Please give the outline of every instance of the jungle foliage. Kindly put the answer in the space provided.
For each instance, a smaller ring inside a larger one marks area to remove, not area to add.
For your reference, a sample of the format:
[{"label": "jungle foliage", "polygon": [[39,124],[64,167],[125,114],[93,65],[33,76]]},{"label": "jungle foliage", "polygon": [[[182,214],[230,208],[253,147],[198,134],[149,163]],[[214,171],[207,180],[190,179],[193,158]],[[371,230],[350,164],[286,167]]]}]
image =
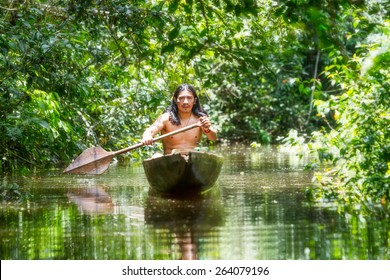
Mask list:
[{"label": "jungle foliage", "polygon": [[[182,82],[194,84],[222,139],[263,143],[275,142],[278,136],[284,136],[291,128],[312,139],[312,147],[321,160],[328,160],[334,164],[333,175],[340,179],[325,191],[316,193],[338,195],[346,191],[348,197],[358,197],[364,194],[377,199],[389,199],[389,111],[388,96],[389,74],[388,70],[389,54],[389,2],[385,0],[368,1],[360,0],[321,1],[307,0],[220,0],[214,1],[172,0],[168,1],[124,0],[3,0],[0,5],[0,171],[6,172],[24,167],[60,165],[69,161],[87,147],[98,144],[108,149],[119,149],[139,141],[142,131],[168,105],[173,89]],[[362,71],[363,61],[373,61],[372,66]],[[135,160],[143,153],[138,149],[132,156]],[[371,55],[372,50],[378,50],[378,55]],[[291,137],[284,141],[295,142]]]},{"label": "jungle foliage", "polygon": [[369,55],[363,58],[356,56],[346,65],[333,65],[326,68],[324,74],[342,88],[342,93],[325,101],[315,101],[320,115],[324,116],[330,113],[334,116],[336,126],[327,133],[318,132],[313,134],[309,147],[313,151],[317,153],[320,161],[331,163],[332,167],[328,169],[326,173],[320,172],[316,174],[315,179],[318,183],[318,188],[314,189],[312,195],[321,199],[337,198],[352,204],[358,203],[363,201],[369,204],[380,202],[385,205],[390,197],[390,100],[389,96],[390,88],[390,46],[388,42],[390,27],[389,22],[383,30],[383,36],[377,36],[370,38],[369,42],[372,49]]}]

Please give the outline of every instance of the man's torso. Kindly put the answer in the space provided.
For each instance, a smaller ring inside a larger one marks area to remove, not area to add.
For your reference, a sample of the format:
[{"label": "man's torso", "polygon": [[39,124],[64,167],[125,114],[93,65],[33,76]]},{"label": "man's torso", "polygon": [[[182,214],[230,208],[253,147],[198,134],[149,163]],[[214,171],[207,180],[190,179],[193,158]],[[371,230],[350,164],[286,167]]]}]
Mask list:
[{"label": "man's torso", "polygon": [[[162,140],[164,148],[164,154],[168,154],[172,153],[172,150],[177,149],[179,150],[192,149],[196,148],[201,139],[202,135],[202,131],[200,127],[197,127],[192,129],[173,135],[163,139]],[[162,135],[185,127],[186,126],[194,124],[199,121],[199,117],[192,115],[192,116],[188,123],[183,124],[179,125],[173,125],[169,120],[164,120],[164,127],[162,131]]]}]

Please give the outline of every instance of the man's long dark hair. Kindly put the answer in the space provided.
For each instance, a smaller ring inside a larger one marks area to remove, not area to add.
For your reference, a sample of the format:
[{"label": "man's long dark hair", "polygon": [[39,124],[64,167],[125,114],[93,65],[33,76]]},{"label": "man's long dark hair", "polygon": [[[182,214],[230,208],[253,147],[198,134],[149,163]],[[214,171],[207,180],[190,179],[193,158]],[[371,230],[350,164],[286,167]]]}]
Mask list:
[{"label": "man's long dark hair", "polygon": [[170,122],[175,125],[181,125],[181,122],[178,113],[178,108],[176,102],[178,96],[181,92],[185,90],[189,91],[193,95],[194,99],[194,105],[192,109],[192,113],[197,116],[199,117],[208,115],[206,111],[203,109],[201,105],[195,89],[194,88],[194,87],[188,84],[185,83],[180,85],[175,89],[172,99],[171,104],[167,107],[168,108],[164,111],[169,113],[170,117]]}]

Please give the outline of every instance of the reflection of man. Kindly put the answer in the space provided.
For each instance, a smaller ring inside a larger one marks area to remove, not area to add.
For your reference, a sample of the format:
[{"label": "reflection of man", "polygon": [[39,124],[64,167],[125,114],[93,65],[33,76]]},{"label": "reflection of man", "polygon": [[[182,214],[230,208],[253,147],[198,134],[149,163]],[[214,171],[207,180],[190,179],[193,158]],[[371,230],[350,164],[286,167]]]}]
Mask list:
[{"label": "reflection of man", "polygon": [[193,239],[192,233],[190,232],[183,232],[185,233],[176,234],[177,242],[180,247],[180,250],[182,254],[182,260],[196,260],[198,259],[197,250],[197,246]]},{"label": "reflection of man", "polygon": [[153,145],[153,137],[159,132],[165,134],[190,125],[200,122],[201,126],[163,139],[164,154],[170,154],[175,150],[190,150],[196,148],[202,137],[202,133],[206,135],[208,139],[213,141],[217,139],[216,130],[212,128],[207,112],[201,107],[199,99],[194,88],[191,85],[183,84],[178,86],[174,93],[171,104],[165,111],[150,127],[145,130],[142,141],[144,145]]}]

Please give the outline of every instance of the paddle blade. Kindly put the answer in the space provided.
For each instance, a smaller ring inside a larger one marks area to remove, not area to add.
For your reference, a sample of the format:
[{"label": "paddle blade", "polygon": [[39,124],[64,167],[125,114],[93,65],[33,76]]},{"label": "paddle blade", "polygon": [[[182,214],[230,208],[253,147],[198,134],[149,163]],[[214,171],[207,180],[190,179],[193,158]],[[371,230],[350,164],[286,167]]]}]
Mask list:
[{"label": "paddle blade", "polygon": [[111,161],[114,156],[112,152],[106,152],[103,148],[99,147],[92,147],[87,149],[76,158],[63,172],[68,174],[91,175],[97,175],[101,174],[107,170]]}]

